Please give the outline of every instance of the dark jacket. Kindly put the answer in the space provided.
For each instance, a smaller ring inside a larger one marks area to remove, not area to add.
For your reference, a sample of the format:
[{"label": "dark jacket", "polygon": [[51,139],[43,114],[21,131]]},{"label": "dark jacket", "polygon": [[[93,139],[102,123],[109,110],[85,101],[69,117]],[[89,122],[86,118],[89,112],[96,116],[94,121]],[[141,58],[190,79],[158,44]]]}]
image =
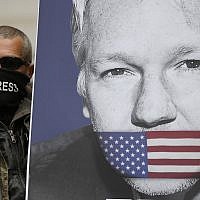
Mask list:
[{"label": "dark jacket", "polygon": [[27,162],[28,142],[29,133],[30,111],[30,99],[25,98],[21,104],[20,104],[18,109],[15,114],[9,126],[6,126],[4,123],[0,122],[0,176],[1,200],[21,200],[25,199],[25,188],[26,166]]},{"label": "dark jacket", "polygon": [[[86,127],[60,136],[51,141],[41,143],[33,146],[31,152],[31,159],[29,196],[29,200],[96,200],[105,200],[106,198],[127,199],[137,199],[132,196],[140,196],[140,198],[147,198],[131,190],[131,189],[119,175],[113,170],[110,167],[105,161],[91,127]],[[190,200],[190,197],[185,199]]]}]

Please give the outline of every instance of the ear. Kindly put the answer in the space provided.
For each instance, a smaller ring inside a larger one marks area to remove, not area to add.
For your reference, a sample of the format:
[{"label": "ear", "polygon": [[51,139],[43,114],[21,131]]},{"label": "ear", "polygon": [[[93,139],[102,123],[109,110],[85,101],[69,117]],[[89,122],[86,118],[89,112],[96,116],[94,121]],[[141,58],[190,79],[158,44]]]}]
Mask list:
[{"label": "ear", "polygon": [[86,101],[84,98],[83,103],[83,114],[85,118],[90,118],[90,116],[88,106]]},{"label": "ear", "polygon": [[28,67],[28,74],[26,74],[30,77],[28,78],[31,78],[34,72],[34,64],[30,64]]}]

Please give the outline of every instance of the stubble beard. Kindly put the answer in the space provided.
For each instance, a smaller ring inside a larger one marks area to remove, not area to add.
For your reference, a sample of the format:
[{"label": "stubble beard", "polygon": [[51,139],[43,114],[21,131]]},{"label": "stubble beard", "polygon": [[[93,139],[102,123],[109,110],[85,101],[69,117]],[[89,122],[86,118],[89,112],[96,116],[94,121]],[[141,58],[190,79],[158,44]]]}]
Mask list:
[{"label": "stubble beard", "polygon": [[172,194],[186,190],[193,186],[193,185],[199,180],[194,178],[192,179],[153,179],[147,178],[149,179],[137,178],[125,178],[125,180],[131,187],[139,192],[150,196],[161,195],[168,195]]}]

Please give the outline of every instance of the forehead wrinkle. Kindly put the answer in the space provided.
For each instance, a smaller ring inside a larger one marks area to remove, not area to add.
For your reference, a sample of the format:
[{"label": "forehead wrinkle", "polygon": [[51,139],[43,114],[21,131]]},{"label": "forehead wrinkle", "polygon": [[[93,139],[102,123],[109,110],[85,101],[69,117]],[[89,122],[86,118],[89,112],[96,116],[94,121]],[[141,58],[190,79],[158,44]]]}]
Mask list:
[{"label": "forehead wrinkle", "polygon": [[[89,45],[86,46],[88,47],[87,49],[90,53],[87,54],[90,55],[94,55],[94,52],[96,52],[98,46],[96,45],[102,44],[102,46],[104,45],[104,41],[103,40],[106,40],[106,47],[112,47],[113,44],[111,39],[115,38],[118,39],[117,37],[119,36],[118,31],[114,37],[112,33],[111,38],[108,37],[111,36],[106,34],[107,32],[111,32],[110,29],[106,29],[106,26],[100,22],[102,22],[101,20],[93,20],[92,18],[93,27],[90,26],[90,34],[92,34],[91,37],[89,37],[87,41],[88,41]],[[102,17],[104,17],[103,23],[104,22],[108,22],[105,20],[109,17],[110,13],[103,13],[106,16],[99,16],[102,20]],[[183,56],[183,49],[185,48],[182,48],[177,55],[178,56],[182,54]],[[179,10],[181,14],[181,20],[185,20],[181,10]],[[150,23],[149,27],[151,24],[156,26],[160,25],[160,24],[148,22]],[[169,31],[169,33],[171,37],[174,36],[172,31]],[[171,53],[171,57],[176,55],[176,52],[172,52],[174,53]],[[104,9],[104,5],[102,5],[102,7],[97,9],[102,9],[102,13],[103,11]],[[168,20],[169,23],[165,25],[170,25],[170,19],[173,20],[173,17]],[[141,37],[142,31],[140,35],[140,33],[138,34],[138,38],[143,38]],[[94,5],[96,5],[94,0],[93,5],[93,9],[95,9]],[[162,25],[163,24],[164,27],[164,23],[162,23],[161,23],[161,25],[160,30],[162,30]],[[155,33],[156,39],[158,38],[156,32]],[[95,62],[99,62],[102,60],[98,60],[96,61],[92,61]],[[175,1],[173,0],[169,2],[176,2],[179,0]],[[137,31],[139,29],[133,29],[133,31]],[[147,21],[148,19],[148,14],[146,17]],[[116,24],[119,24],[118,20],[117,22],[116,20]],[[100,48],[101,52],[105,50],[101,49]],[[152,0],[158,2],[159,2],[158,0]],[[106,1],[110,3],[112,1]],[[161,2],[164,3],[164,1],[160,1]],[[164,36],[165,36],[165,34],[161,34]],[[143,2],[147,2],[149,1],[145,1]],[[152,33],[153,34],[154,34],[153,30]],[[116,0],[115,0],[116,2],[118,1]],[[91,18],[93,17],[91,16],[90,16]],[[151,29],[148,30],[151,31]],[[177,35],[178,34],[174,35],[177,36]],[[101,42],[102,39],[103,42]],[[150,41],[152,41],[151,40],[147,40]],[[113,46],[116,47],[116,46],[117,45]],[[142,49],[142,48],[143,47],[139,48]],[[148,35],[147,38],[148,39]]]},{"label": "forehead wrinkle", "polygon": [[[185,18],[186,22],[189,26],[195,27],[200,29],[200,1],[198,0],[169,0],[168,3],[172,5],[170,6],[177,9],[177,10],[182,12]],[[93,29],[96,22],[97,21],[101,21],[100,25],[98,22],[98,25],[100,29],[104,28],[104,25],[109,17],[111,17],[111,13],[109,16],[107,11],[111,10],[114,7],[119,4],[119,1],[115,0],[114,1],[110,0],[100,1],[95,2],[95,0],[94,1],[90,1],[89,0],[90,4],[89,10],[92,11],[90,14],[89,18],[93,20],[90,21]],[[156,4],[160,4],[164,2],[155,0],[134,0],[132,6],[135,9],[143,7],[145,3],[152,2],[156,2]],[[130,7],[130,2],[127,0],[127,6]]]},{"label": "forehead wrinkle", "polygon": [[[200,29],[200,1],[198,0],[169,0],[168,2],[170,3],[172,7],[176,8],[177,10],[182,11],[188,25],[193,26],[197,25]],[[111,9],[116,5],[118,4],[117,0],[111,1],[113,0],[106,0],[98,1],[92,0],[94,1],[89,1],[90,6],[88,8],[90,14],[86,18],[90,17],[90,24],[93,28],[96,23],[95,21],[99,21],[100,18],[104,20],[101,20],[102,26],[99,24],[103,29],[106,19],[110,17],[107,13],[109,13],[110,12],[106,12]],[[152,0],[134,0],[134,8],[138,8],[149,1],[149,2]],[[157,3],[161,3],[161,1],[157,1]],[[128,5],[130,3],[127,3],[127,7]]]},{"label": "forehead wrinkle", "polygon": [[193,29],[198,32],[200,32],[200,1],[198,0],[180,0],[182,4],[182,8],[184,15],[186,19],[187,24]]},{"label": "forehead wrinkle", "polygon": [[[139,31],[137,26],[140,24],[147,23],[147,25],[154,27],[160,25],[161,30],[163,25],[164,27],[164,23],[159,23],[162,19],[163,15],[161,14],[159,20],[159,5],[165,4],[165,1],[151,0],[145,1],[147,0],[140,1],[136,0],[131,2],[127,0],[123,5],[119,6],[118,0],[111,1],[105,1],[105,4],[102,4],[102,0],[97,2],[94,0],[90,7],[90,11],[88,17],[90,19],[90,23],[88,29],[87,35],[91,37],[87,39],[90,41],[90,46],[93,40],[97,41],[101,40],[103,36],[108,39],[110,34],[110,27],[113,26],[113,28],[121,23],[122,28],[120,33],[123,34],[126,28],[132,28],[133,32],[137,32]],[[168,3],[170,7],[176,7],[177,12],[180,12],[183,17],[182,11],[180,5],[177,11],[177,5],[174,5],[173,2],[177,2],[179,0],[169,0]],[[135,14],[135,18],[134,16],[134,21],[128,19],[130,12]],[[130,23],[126,26],[123,26],[123,23],[127,23],[125,22]],[[172,20],[176,20],[169,17],[168,21]],[[120,12],[118,16],[117,13],[118,8]],[[119,37],[114,33],[113,33],[114,37]],[[155,18],[156,15],[154,11],[158,14],[157,18]],[[161,6],[162,9],[167,6]],[[149,9],[153,6],[153,10]],[[164,9],[163,11],[165,12],[168,10]],[[135,2],[140,2],[139,4]],[[179,3],[174,3],[177,4]],[[167,18],[166,21],[167,23]]]}]

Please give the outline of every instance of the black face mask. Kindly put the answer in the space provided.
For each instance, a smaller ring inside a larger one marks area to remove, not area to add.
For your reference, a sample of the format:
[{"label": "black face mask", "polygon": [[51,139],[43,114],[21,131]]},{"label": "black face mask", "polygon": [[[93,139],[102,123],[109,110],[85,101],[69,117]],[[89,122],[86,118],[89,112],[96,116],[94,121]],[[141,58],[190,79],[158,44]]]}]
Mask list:
[{"label": "black face mask", "polygon": [[30,78],[24,74],[20,73],[20,72],[4,70],[5,69],[0,69],[0,119],[2,122],[4,118],[5,120],[5,114],[8,118],[8,115],[15,114],[12,112],[15,112],[19,105],[21,101],[27,94],[25,88],[25,87],[30,80]]}]

